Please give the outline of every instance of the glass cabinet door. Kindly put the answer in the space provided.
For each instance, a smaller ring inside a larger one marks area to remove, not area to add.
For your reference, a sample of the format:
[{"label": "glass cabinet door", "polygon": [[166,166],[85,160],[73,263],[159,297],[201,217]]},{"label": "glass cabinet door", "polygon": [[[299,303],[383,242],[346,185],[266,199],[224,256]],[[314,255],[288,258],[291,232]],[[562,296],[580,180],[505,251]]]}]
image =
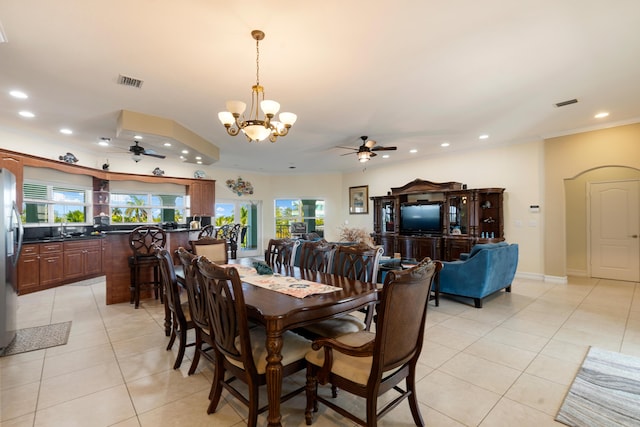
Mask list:
[{"label": "glass cabinet door", "polygon": [[395,222],[394,201],[390,200],[383,200],[381,204],[381,220],[381,229],[382,233],[390,233],[394,232],[395,226]]},{"label": "glass cabinet door", "polygon": [[452,235],[465,235],[469,233],[469,211],[470,207],[469,203],[469,199],[467,195],[451,195],[449,198],[449,233]]}]

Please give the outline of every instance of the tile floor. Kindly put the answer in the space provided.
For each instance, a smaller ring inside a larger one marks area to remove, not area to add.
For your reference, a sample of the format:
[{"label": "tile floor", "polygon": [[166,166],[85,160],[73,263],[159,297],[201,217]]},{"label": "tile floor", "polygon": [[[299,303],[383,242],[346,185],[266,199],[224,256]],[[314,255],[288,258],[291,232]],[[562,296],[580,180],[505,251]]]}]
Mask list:
[{"label": "tile floor", "polygon": [[[443,297],[440,307],[429,306],[426,335],[418,372],[417,394],[427,426],[531,426],[558,425],[553,419],[589,345],[640,357],[640,284],[583,278],[570,278],[568,285],[551,284],[532,280],[516,279],[511,294],[501,292],[486,300],[482,310]],[[104,281],[96,279],[19,297],[19,328],[73,320],[68,345],[0,359],[0,426],[65,426],[99,427],[104,426],[243,426],[247,412],[243,406],[226,394],[216,414],[206,415],[212,371],[203,360],[196,375],[188,376],[189,359],[177,370],[171,369],[176,351],[165,351],[167,340],[162,330],[163,310],[155,301],[146,300],[137,311],[127,304],[105,306]],[[304,399],[302,395],[286,403],[282,408],[284,426],[304,426]],[[383,426],[413,426],[408,405],[405,401],[382,421]],[[322,406],[314,422],[315,426],[353,426],[351,422]],[[340,396],[341,402],[361,413],[363,406],[361,401],[345,394]],[[264,426],[266,417],[263,413],[258,421]],[[301,375],[292,379],[293,383],[303,381]]]}]

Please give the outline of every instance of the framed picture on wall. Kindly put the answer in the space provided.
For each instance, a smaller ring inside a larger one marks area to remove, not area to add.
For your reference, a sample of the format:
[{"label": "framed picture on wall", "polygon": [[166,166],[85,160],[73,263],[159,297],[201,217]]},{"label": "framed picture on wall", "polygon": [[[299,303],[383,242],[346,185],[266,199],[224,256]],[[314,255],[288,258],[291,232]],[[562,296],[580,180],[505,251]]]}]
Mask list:
[{"label": "framed picture on wall", "polygon": [[349,214],[368,214],[368,186],[349,187]]}]

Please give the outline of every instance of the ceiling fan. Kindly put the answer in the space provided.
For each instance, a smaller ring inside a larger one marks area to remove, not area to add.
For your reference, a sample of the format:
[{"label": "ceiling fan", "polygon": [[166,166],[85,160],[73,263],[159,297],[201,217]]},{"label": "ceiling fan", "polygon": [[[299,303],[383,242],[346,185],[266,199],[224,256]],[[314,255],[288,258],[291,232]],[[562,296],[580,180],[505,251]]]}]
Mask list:
[{"label": "ceiling fan", "polygon": [[129,149],[130,152],[133,153],[132,158],[137,164],[141,159],[141,155],[145,155],[163,159],[167,156],[158,154],[150,150],[146,150],[141,146],[140,146],[138,141],[135,141],[135,145],[130,146]]},{"label": "ceiling fan", "polygon": [[[377,145],[376,146],[377,142],[373,140],[369,140],[367,136],[361,136],[362,144],[358,148],[350,147],[345,147],[339,146],[338,148],[353,150],[357,157],[360,162],[366,162],[372,157],[376,156],[376,151],[390,151],[397,150],[397,147],[393,146],[384,147]],[[354,154],[352,153],[347,153],[343,155]]]}]

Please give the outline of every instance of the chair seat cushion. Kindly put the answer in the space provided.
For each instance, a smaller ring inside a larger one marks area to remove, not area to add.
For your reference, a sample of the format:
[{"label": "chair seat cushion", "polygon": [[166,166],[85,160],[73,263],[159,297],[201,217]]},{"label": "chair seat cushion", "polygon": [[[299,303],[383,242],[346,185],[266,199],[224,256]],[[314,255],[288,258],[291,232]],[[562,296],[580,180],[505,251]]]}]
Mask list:
[{"label": "chair seat cushion", "polygon": [[188,302],[189,301],[185,302],[182,302],[180,305],[187,322],[189,322],[193,319],[191,319],[190,308]]},{"label": "chair seat cushion", "polygon": [[347,334],[359,332],[365,330],[365,323],[353,315],[348,315],[341,317],[328,319],[305,326],[303,329],[317,336],[331,338],[335,338]]},{"label": "chair seat cushion", "polygon": [[[286,366],[297,361],[305,358],[305,354],[311,349],[311,341],[301,336],[290,331],[286,331],[283,335],[283,345],[281,353],[283,357],[281,361],[282,365]],[[261,375],[266,372],[266,363],[267,351],[265,346],[266,340],[266,331],[264,327],[255,327],[250,330],[250,336],[252,351],[257,373]],[[228,358],[228,361],[239,368],[243,368],[243,364],[236,360]],[[236,339],[236,345],[239,349],[240,344],[240,340],[238,336]]]},{"label": "chair seat cushion", "polygon": [[[333,361],[332,372],[337,375],[359,384],[367,384],[371,369],[373,357],[355,357],[346,355],[334,350],[333,353]],[[356,347],[363,345],[375,339],[375,333],[367,331],[362,331],[345,335],[336,338],[336,340],[345,344]],[[306,353],[306,361],[320,367],[324,364],[324,348],[317,351],[313,350]]]}]

